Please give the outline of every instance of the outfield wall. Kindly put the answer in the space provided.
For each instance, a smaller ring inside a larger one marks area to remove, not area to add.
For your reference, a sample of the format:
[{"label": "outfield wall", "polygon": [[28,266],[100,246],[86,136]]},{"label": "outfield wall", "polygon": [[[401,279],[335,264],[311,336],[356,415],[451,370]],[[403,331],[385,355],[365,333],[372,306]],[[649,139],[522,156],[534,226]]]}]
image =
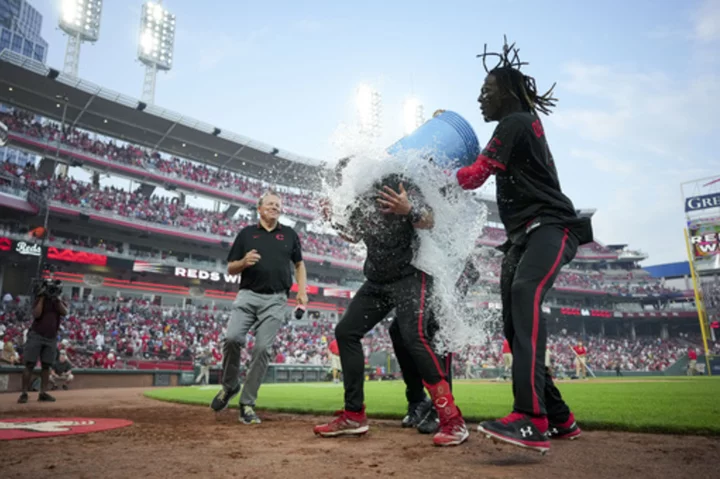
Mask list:
[{"label": "outfield wall", "polygon": [[[193,384],[199,372],[199,367],[194,370],[169,370],[165,369],[149,370],[124,370],[86,369],[74,368],[72,372],[74,379],[70,386],[73,389],[138,387],[148,388],[170,386],[188,385]],[[264,382],[268,383],[301,382],[316,382],[326,380],[329,374],[329,369],[323,366],[272,364],[267,373]],[[22,388],[22,366],[2,366],[0,370],[0,392],[20,392]],[[219,368],[212,368],[210,374],[210,384],[219,384],[221,373]],[[39,378],[40,368],[35,368],[33,381]]]},{"label": "outfield wall", "polygon": [[[70,387],[74,389],[141,387],[145,388],[192,385],[201,370],[197,367],[193,370],[170,370],[166,369],[142,370],[73,369],[74,379]],[[284,383],[321,382],[330,380],[330,369],[325,366],[290,364],[271,364],[265,377],[264,383]],[[23,367],[19,366],[0,366],[0,392],[21,392]],[[621,371],[624,377],[654,377],[685,375],[685,371],[681,374],[662,371]],[[494,379],[499,377],[504,370],[498,368],[475,368],[473,372],[473,379]],[[220,367],[213,367],[210,372],[209,384],[219,384],[221,377]],[[594,371],[596,377],[616,377],[616,371]],[[713,373],[720,376],[720,358],[713,361]],[[369,379],[379,379],[376,374],[374,368],[366,368],[366,374]],[[383,375],[382,379],[399,379],[400,375],[391,373]],[[39,378],[40,368],[34,370],[34,381]],[[243,368],[240,377],[245,377]]]},{"label": "outfield wall", "polygon": [[[149,388],[157,386],[175,386],[182,384],[180,380],[183,374],[189,374],[185,371],[164,371],[120,370],[87,369],[73,369],[72,373],[74,378],[70,386],[73,389],[144,387]],[[20,392],[22,388],[22,372],[24,368],[17,366],[13,367],[0,367],[0,392]],[[33,380],[39,379],[40,369],[35,368]]]}]

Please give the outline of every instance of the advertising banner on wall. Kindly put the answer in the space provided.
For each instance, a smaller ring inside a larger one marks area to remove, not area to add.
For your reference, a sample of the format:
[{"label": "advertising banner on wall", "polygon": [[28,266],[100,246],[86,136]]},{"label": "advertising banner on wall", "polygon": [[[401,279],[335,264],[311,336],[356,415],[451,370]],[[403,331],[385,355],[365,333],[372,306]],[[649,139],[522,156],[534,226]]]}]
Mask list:
[{"label": "advertising banner on wall", "polygon": [[686,213],[715,208],[720,208],[720,193],[714,193],[698,196],[692,196],[685,199],[685,209]]},{"label": "advertising banner on wall", "polygon": [[689,224],[689,236],[693,254],[696,260],[701,259],[720,254],[720,223],[711,222],[713,223],[693,223]]},{"label": "advertising banner on wall", "polygon": [[[224,284],[240,284],[241,275],[235,275],[224,272],[215,271],[192,268],[178,267],[170,265],[140,261],[135,261],[132,268],[134,272],[142,272],[173,276],[179,278],[193,279]],[[318,295],[321,289],[317,286],[307,285],[307,294]],[[296,283],[292,285],[291,292],[297,292],[298,288]]]},{"label": "advertising banner on wall", "polygon": [[692,221],[688,222],[688,240],[691,257],[693,261],[696,272],[700,275],[716,272],[720,269],[720,219],[716,218],[699,221]]}]

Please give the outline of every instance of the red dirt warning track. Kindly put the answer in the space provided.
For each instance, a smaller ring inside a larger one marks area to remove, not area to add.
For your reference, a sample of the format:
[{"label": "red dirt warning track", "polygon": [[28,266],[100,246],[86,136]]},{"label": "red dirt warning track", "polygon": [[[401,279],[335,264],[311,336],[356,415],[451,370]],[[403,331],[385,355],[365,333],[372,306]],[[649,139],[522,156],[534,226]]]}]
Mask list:
[{"label": "red dirt warning track", "polygon": [[128,419],[135,423],[125,428],[85,435],[3,442],[0,451],[3,478],[46,477],[58,478],[137,477],[165,478],[200,477],[227,478],[330,477],[459,478],[474,477],[497,478],[572,478],[609,477],[614,478],[713,477],[718,469],[713,465],[720,453],[720,438],[600,432],[589,432],[575,442],[555,442],[547,456],[494,444],[477,433],[473,424],[470,440],[460,447],[444,449],[433,447],[429,437],[402,428],[394,421],[372,421],[369,435],[362,438],[322,439],[313,436],[312,429],[318,418],[308,416],[262,413],[265,423],[247,426],[236,423],[236,410],[225,411],[217,416],[205,407],[170,404],[144,398],[140,389],[113,389],[56,392],[57,403],[38,403],[33,393],[28,404],[18,406],[16,394],[0,394],[0,419],[23,417],[87,417]]}]

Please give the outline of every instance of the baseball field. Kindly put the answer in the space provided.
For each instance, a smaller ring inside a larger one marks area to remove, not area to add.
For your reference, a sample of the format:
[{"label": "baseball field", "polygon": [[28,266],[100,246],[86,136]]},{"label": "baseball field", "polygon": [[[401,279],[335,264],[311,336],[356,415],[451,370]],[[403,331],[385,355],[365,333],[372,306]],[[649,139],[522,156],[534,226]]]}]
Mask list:
[{"label": "baseball field", "polygon": [[218,386],[144,389],[137,388],[85,389],[53,392],[58,402],[42,404],[33,393],[28,404],[17,404],[17,394],[0,394],[0,429],[13,427],[13,421],[42,424],[51,421],[83,422],[132,421],[130,426],[98,432],[33,439],[0,441],[1,477],[108,478],[144,477],[177,479],[186,477],[273,478],[311,477],[372,478],[473,477],[500,478],[544,477],[561,478],[627,477],[640,478],[675,477],[716,477],[716,462],[720,452],[720,378],[615,379],[565,382],[558,385],[574,410],[584,433],[577,441],[554,441],[547,456],[490,442],[475,431],[478,420],[507,414],[511,403],[510,383],[458,381],[455,388],[457,401],[469,422],[471,436],[465,444],[452,448],[434,448],[430,437],[400,427],[399,420],[405,410],[403,383],[399,381],[366,383],[370,431],[366,436],[330,439],[315,438],[311,426],[330,419],[330,414],[342,406],[342,386],[330,384],[266,384],[261,388],[258,409],[264,423],[250,426],[238,423],[236,408],[214,413],[207,407]]},{"label": "baseball field", "polygon": [[[596,429],[639,432],[720,435],[720,378],[700,378],[668,377],[664,378],[619,378],[561,382],[561,391],[585,429]],[[342,407],[343,386],[330,383],[301,384],[269,384],[263,386],[258,406],[278,412],[322,414],[331,414]],[[456,401],[468,421],[474,422],[501,417],[508,413],[513,400],[510,382],[476,381],[456,381],[453,388]],[[365,387],[368,416],[386,419],[402,418],[407,408],[402,381],[369,381]],[[145,394],[154,399],[207,406],[219,389],[216,385],[152,390]],[[233,407],[238,407],[235,399]]]}]

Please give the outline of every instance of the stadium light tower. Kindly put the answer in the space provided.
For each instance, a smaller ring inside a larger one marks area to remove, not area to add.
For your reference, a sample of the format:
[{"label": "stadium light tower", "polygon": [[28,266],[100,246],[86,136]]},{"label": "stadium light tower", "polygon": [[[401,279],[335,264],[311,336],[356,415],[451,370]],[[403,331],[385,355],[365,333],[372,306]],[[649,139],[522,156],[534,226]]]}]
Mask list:
[{"label": "stadium light tower", "polygon": [[404,126],[405,134],[408,135],[424,123],[424,110],[422,105],[417,98],[411,97],[406,100],[404,104]]},{"label": "stadium light tower", "polygon": [[154,104],[157,71],[168,71],[172,68],[175,32],[175,25],[176,17],[163,7],[159,0],[147,2],[143,5],[140,28],[138,48],[138,58],[146,67],[142,98],[145,103]]},{"label": "stadium light tower", "polygon": [[358,87],[356,98],[356,104],[360,122],[360,127],[361,133],[371,136],[379,136],[381,128],[382,99],[380,93],[368,85],[363,84]]},{"label": "stadium light tower", "polygon": [[63,72],[78,77],[80,48],[83,41],[95,42],[99,37],[100,23],[102,7],[102,0],[63,0],[61,6],[61,13],[59,23],[60,28],[68,35]]}]

